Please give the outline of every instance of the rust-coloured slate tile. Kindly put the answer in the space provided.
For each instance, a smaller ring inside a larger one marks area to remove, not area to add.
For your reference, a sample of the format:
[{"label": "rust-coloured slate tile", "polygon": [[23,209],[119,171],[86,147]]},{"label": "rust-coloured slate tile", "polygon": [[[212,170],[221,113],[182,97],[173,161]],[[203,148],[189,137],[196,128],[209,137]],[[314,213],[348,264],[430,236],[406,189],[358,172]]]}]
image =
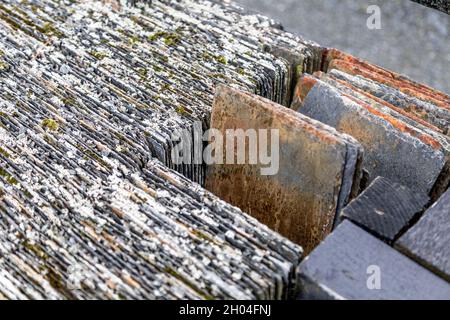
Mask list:
[{"label": "rust-coloured slate tile", "polygon": [[335,49],[331,49],[324,52],[324,71],[329,71],[333,69],[337,69],[354,75],[360,75],[366,78],[374,80],[380,83],[394,87],[407,94],[435,104],[440,107],[447,109],[450,109],[450,96],[422,84],[417,83],[403,76],[387,70],[342,52]]},{"label": "rust-coloured slate tile", "polygon": [[273,176],[263,176],[260,171],[261,165],[225,165],[215,164],[208,167],[206,178],[206,188],[228,202],[239,207],[270,227],[295,242],[302,245],[306,252],[311,251],[332,230],[336,212],[345,201],[341,201],[344,197],[347,201],[352,189],[351,184],[359,178],[358,166],[361,150],[356,141],[348,136],[340,134],[333,129],[309,118],[262,98],[230,88],[221,86],[217,89],[210,126],[225,134],[226,129],[279,129],[279,172]]},{"label": "rust-coloured slate tile", "polygon": [[[339,130],[355,137],[363,146],[365,150],[365,154],[363,166],[369,173],[369,180],[373,181],[377,176],[384,176],[398,183],[430,193],[438,180],[447,160],[440,142],[431,136],[388,114],[383,113],[371,106],[349,95],[344,94],[330,85],[309,75],[304,75],[304,78],[310,78],[307,82],[308,87],[315,78],[316,83],[304,99],[299,111],[308,116],[332,126]],[[298,86],[302,86],[305,80],[301,80]],[[302,88],[297,88],[296,92],[303,92]]]}]

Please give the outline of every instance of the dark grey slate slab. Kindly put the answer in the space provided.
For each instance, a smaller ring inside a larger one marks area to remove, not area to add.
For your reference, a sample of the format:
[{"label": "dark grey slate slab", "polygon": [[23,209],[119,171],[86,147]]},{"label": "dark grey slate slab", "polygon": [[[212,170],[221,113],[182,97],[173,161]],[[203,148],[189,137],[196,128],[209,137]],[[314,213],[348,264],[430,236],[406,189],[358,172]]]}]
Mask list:
[{"label": "dark grey slate slab", "polygon": [[450,281],[450,190],[448,190],[424,215],[420,221],[396,242],[396,246],[417,261],[446,279],[448,281]]},{"label": "dark grey slate slab", "polygon": [[185,144],[196,141],[199,127],[206,128],[217,83],[225,83],[281,102],[284,98],[286,83],[289,73],[287,62],[263,51],[257,41],[244,39],[248,34],[266,27],[245,23],[244,18],[264,24],[266,18],[240,14],[210,1],[153,1],[152,5],[137,9],[124,6],[119,13],[114,11],[102,1],[71,1],[35,0],[33,4],[13,0],[1,2],[0,11],[0,299],[279,299],[288,297],[295,282],[293,275],[302,255],[302,249],[234,207],[225,203],[193,182],[203,180],[203,167],[193,162],[178,163],[172,156],[178,144],[176,132],[188,137]]},{"label": "dark grey slate slab", "polygon": [[329,75],[337,79],[344,81],[354,87],[362,90],[367,93],[376,97],[402,110],[406,113],[419,118],[439,128],[443,134],[449,134],[450,126],[450,110],[445,108],[441,108],[429,102],[421,100],[412,96],[406,94],[397,89],[360,76],[354,76],[335,69],[330,71]]},{"label": "dark grey slate slab", "polygon": [[[358,140],[364,148],[365,153],[363,165],[369,174],[369,183],[379,176],[383,176],[415,190],[431,192],[446,163],[445,155],[440,145],[435,141],[430,144],[432,138],[424,132],[409,126],[405,123],[387,115],[382,116],[372,108],[363,103],[342,94],[335,88],[319,80],[314,80],[317,81],[307,94],[299,111],[303,114],[336,128],[339,131],[349,134]],[[301,92],[300,88],[297,92]]]},{"label": "dark grey slate slab", "polygon": [[298,270],[300,281],[301,299],[350,299],[388,300],[395,299],[403,300],[416,299],[435,299],[442,300],[450,299],[450,285],[429,271],[355,225],[348,221],[344,221],[334,232],[301,263]]},{"label": "dark grey slate slab", "polygon": [[378,177],[374,181],[361,195],[350,203],[341,213],[341,219],[348,219],[385,241],[391,243],[399,234],[405,228],[410,224],[414,217],[421,213],[424,209],[429,200],[428,196],[422,193],[413,192],[410,189],[383,177]]},{"label": "dark grey slate slab", "polygon": [[439,10],[448,14],[450,14],[450,2],[447,0],[412,0],[414,1],[421,4],[428,6],[435,9]]}]

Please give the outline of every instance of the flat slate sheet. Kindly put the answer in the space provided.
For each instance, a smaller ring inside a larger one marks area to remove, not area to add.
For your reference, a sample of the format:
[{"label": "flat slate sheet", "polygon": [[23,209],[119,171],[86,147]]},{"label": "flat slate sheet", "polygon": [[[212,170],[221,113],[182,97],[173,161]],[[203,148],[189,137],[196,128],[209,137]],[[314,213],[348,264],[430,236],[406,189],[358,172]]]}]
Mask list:
[{"label": "flat slate sheet", "polygon": [[421,300],[436,299],[450,299],[450,284],[435,275],[389,246],[348,221],[344,221],[334,232],[301,263],[299,270],[301,281],[301,298],[312,299],[355,299],[384,300],[397,299],[402,300],[417,299]]},{"label": "flat slate sheet", "polygon": [[[335,129],[260,97],[222,86],[217,91],[211,121],[211,127],[220,131],[225,138],[226,129],[261,130],[269,130],[265,135],[270,135],[272,130],[279,130],[279,148],[274,150],[279,153],[278,171],[271,175],[261,175],[261,168],[268,167],[259,162],[255,165],[248,164],[211,164],[207,170],[206,188],[228,202],[239,207],[278,232],[304,247],[306,252],[312,250],[331,230],[336,215],[358,188],[359,174],[358,170],[362,151],[360,145],[351,137],[337,132]],[[250,149],[246,146],[246,156]]]},{"label": "flat slate sheet", "polygon": [[396,246],[417,261],[446,279],[450,282],[450,190],[448,190],[430,209],[426,211],[422,219],[396,242]]},{"label": "flat slate sheet", "polygon": [[353,75],[358,75],[363,77],[391,87],[397,89],[406,94],[434,104],[439,107],[449,109],[450,96],[444,93],[420,83],[418,83],[402,75],[372,64],[366,61],[357,58],[348,54],[335,49],[327,49],[324,54],[324,63],[327,73],[334,69],[337,69]]},{"label": "flat slate sheet", "polygon": [[445,13],[450,14],[450,2],[447,0],[412,0],[419,3],[430,7],[441,11]]},{"label": "flat slate sheet", "polygon": [[342,211],[340,215],[342,219],[348,219],[372,233],[383,240],[390,242],[394,241],[396,237],[412,220],[418,214],[423,211],[430,198],[422,193],[414,192],[398,183],[394,183],[387,179],[379,176],[367,189],[346,207]]},{"label": "flat slate sheet", "polygon": [[399,109],[405,114],[411,116],[411,118],[418,118],[423,121],[437,127],[442,134],[450,135],[450,109],[441,108],[429,102],[423,101],[415,97],[407,95],[396,88],[390,87],[369,79],[364,78],[360,76],[354,76],[335,69],[329,72],[328,74],[336,79],[340,80],[351,86],[355,90],[361,89],[365,94],[380,99],[398,110]]},{"label": "flat slate sheet", "polygon": [[[442,146],[430,136],[424,132],[388,115],[383,114],[360,101],[342,93],[337,89],[317,79],[313,79],[312,88],[306,88],[307,92],[302,92],[303,88],[297,89],[297,94],[304,95],[299,112],[307,116],[322,122],[352,136],[359,141],[364,148],[365,152],[363,166],[368,171],[370,182],[380,175],[410,188],[428,193],[432,191],[446,164],[446,158]],[[311,77],[305,74],[305,78]]]},{"label": "flat slate sheet", "polygon": [[[172,164],[170,158],[172,134],[207,118],[212,105],[215,85],[221,82],[263,95],[282,103],[282,90],[289,74],[286,61],[260,50],[257,40],[245,40],[237,34],[258,33],[256,25],[268,20],[251,15],[244,16],[228,8],[209,1],[153,1],[152,6],[135,8],[125,7],[118,13],[100,1],[55,1],[51,0],[21,1],[11,0],[0,3],[0,299],[260,299],[285,298],[294,283],[291,275],[301,259],[302,249],[234,207],[225,203],[193,182],[203,180],[199,168]],[[220,19],[220,26],[207,25],[213,11]]]}]

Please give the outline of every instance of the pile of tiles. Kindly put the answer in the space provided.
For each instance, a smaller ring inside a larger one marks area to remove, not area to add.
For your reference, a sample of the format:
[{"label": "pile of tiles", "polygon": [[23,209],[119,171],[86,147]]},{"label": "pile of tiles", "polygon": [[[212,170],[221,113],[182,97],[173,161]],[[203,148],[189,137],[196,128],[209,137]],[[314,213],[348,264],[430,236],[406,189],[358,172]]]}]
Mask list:
[{"label": "pile of tiles", "polygon": [[448,188],[450,181],[450,97],[442,93],[346,54],[333,49],[324,51],[324,72],[317,72],[312,75],[304,74],[296,89],[293,107],[303,114],[329,125],[356,138],[365,149],[363,166],[367,183],[371,183],[378,176],[384,177],[420,192],[428,194],[435,200]]},{"label": "pile of tiles", "polygon": [[[300,298],[449,298],[449,260],[448,216],[450,173],[450,98],[442,93],[338,51],[324,48],[289,34],[273,21],[219,0],[131,1],[133,7],[114,1],[29,0],[5,0],[0,3],[0,298],[107,299],[276,299],[292,297],[300,288]],[[227,120],[253,127],[269,123],[284,129],[283,152],[296,158],[282,157],[281,175],[263,180],[254,179],[258,168],[227,167],[225,173],[203,164],[176,164],[171,157],[179,132],[187,132],[193,141],[195,126],[227,128]],[[381,291],[367,291],[364,268],[378,260],[383,268],[392,267],[385,277],[390,284]],[[317,248],[301,265],[303,246],[308,253]],[[219,109],[225,117],[210,120]],[[252,187],[241,191],[243,178]],[[231,205],[201,187],[205,185]],[[222,193],[232,189],[237,200]],[[231,188],[221,184],[227,180],[236,185]],[[404,269],[408,275],[396,278]],[[251,213],[253,218],[232,205]]]},{"label": "pile of tiles", "polygon": [[287,105],[294,61],[274,57],[263,47],[282,49],[283,43],[296,43],[296,49],[305,53],[301,65],[306,69],[319,62],[314,60],[314,51],[292,36],[280,37],[281,31],[272,27],[268,19],[252,15],[244,15],[232,6],[225,7],[210,1],[153,1],[151,6],[124,7],[117,12],[97,1],[54,1],[50,0],[18,1],[11,0],[0,3],[0,252],[0,298],[285,298],[293,282],[293,270],[300,260],[302,249],[202,189],[171,169],[175,169],[195,181],[202,182],[204,168],[192,166],[178,167],[170,162],[171,134],[183,128],[190,128],[195,121],[207,122],[212,104],[214,88],[218,82],[265,96]]},{"label": "pile of tiles", "polygon": [[324,50],[322,71],[303,75],[297,86],[292,107],[301,113],[331,126],[354,137],[364,148],[362,165],[364,173],[361,185],[362,193],[339,213],[335,229],[299,266],[301,299],[450,299],[450,251],[450,240],[448,230],[450,223],[450,97],[429,87],[336,50]]},{"label": "pile of tiles", "polygon": [[426,6],[427,6],[441,11],[445,13],[450,14],[450,2],[447,0],[412,0]]}]

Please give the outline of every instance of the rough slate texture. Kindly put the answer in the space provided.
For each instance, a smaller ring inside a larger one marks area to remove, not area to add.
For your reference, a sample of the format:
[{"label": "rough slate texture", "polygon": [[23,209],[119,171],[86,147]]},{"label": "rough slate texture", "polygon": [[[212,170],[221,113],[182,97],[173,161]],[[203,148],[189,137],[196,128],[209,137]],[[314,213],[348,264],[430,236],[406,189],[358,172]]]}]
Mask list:
[{"label": "rough slate texture", "polygon": [[412,80],[404,76],[385,69],[337,50],[335,49],[330,49],[325,52],[324,62],[325,70],[329,72],[334,69],[337,69],[353,75],[359,75],[377,82],[397,89],[406,94],[434,104],[439,107],[445,108],[449,109],[450,96],[435,89]]},{"label": "rough slate texture", "polygon": [[361,147],[354,139],[316,121],[262,98],[221,86],[217,91],[212,114],[211,125],[225,134],[225,129],[278,129],[280,138],[279,172],[272,176],[262,176],[260,171],[261,165],[227,165],[213,164],[207,168],[206,188],[228,202],[241,208],[259,220],[303,247],[307,253],[318,245],[331,230],[336,214],[347,202],[354,188],[358,191],[359,166]]},{"label": "rough slate texture", "polygon": [[377,100],[385,103],[403,114],[419,120],[422,123],[427,123],[435,130],[443,134],[450,134],[449,129],[450,131],[450,109],[440,108],[433,104],[407,95],[396,89],[359,76],[353,76],[337,70],[332,70],[328,75],[350,86],[355,90],[360,90],[373,98],[378,98]]},{"label": "rough slate texture", "polygon": [[[355,299],[384,300],[397,299],[401,300],[416,299],[422,300],[435,299],[450,299],[450,285],[429,271],[363,230],[348,221],[344,221],[334,232],[301,263],[299,270],[301,280],[302,298],[311,299]],[[372,266],[378,266],[380,271],[381,290],[370,290],[367,284],[369,278],[368,269]]]},{"label": "rough slate texture", "polygon": [[396,246],[401,250],[415,259],[420,263],[434,271],[449,281],[450,281],[450,189],[428,210],[425,213],[421,220],[396,242]]},{"label": "rough slate texture", "polygon": [[339,131],[344,132],[356,138],[364,148],[365,154],[363,166],[369,173],[369,182],[373,181],[377,176],[383,176],[414,189],[428,193],[432,190],[446,163],[446,158],[441,146],[438,142],[429,143],[434,140],[423,132],[391,117],[381,117],[379,113],[362,103],[350,98],[331,86],[321,81],[317,80],[304,99],[299,112],[305,115],[334,127]]},{"label": "rough slate texture", "polygon": [[[209,1],[153,1],[152,7],[126,8],[117,14],[99,1],[64,1],[41,0],[32,2],[12,1],[0,3],[0,298],[21,299],[138,299],[285,298],[294,282],[293,271],[300,261],[302,249],[169,168],[169,166],[196,180],[200,180],[195,168],[171,166],[167,156],[171,134],[178,129],[187,128],[196,120],[204,120],[211,108],[215,84],[222,82],[276,99],[288,70],[286,62],[258,49],[258,40],[238,41],[238,34],[258,34],[260,23],[270,29],[266,19],[253,16],[242,16],[231,8],[218,6]],[[213,11],[222,22],[220,26],[205,25]]]},{"label": "rough slate texture", "polygon": [[419,3],[439,10],[448,14],[450,14],[450,1],[448,0],[412,0]]},{"label": "rough slate texture", "polygon": [[429,200],[427,195],[411,191],[406,187],[382,177],[378,177],[366,190],[341,211],[341,218],[345,218],[368,230],[385,241],[392,242],[401,231],[408,226],[412,219],[424,209]]}]

